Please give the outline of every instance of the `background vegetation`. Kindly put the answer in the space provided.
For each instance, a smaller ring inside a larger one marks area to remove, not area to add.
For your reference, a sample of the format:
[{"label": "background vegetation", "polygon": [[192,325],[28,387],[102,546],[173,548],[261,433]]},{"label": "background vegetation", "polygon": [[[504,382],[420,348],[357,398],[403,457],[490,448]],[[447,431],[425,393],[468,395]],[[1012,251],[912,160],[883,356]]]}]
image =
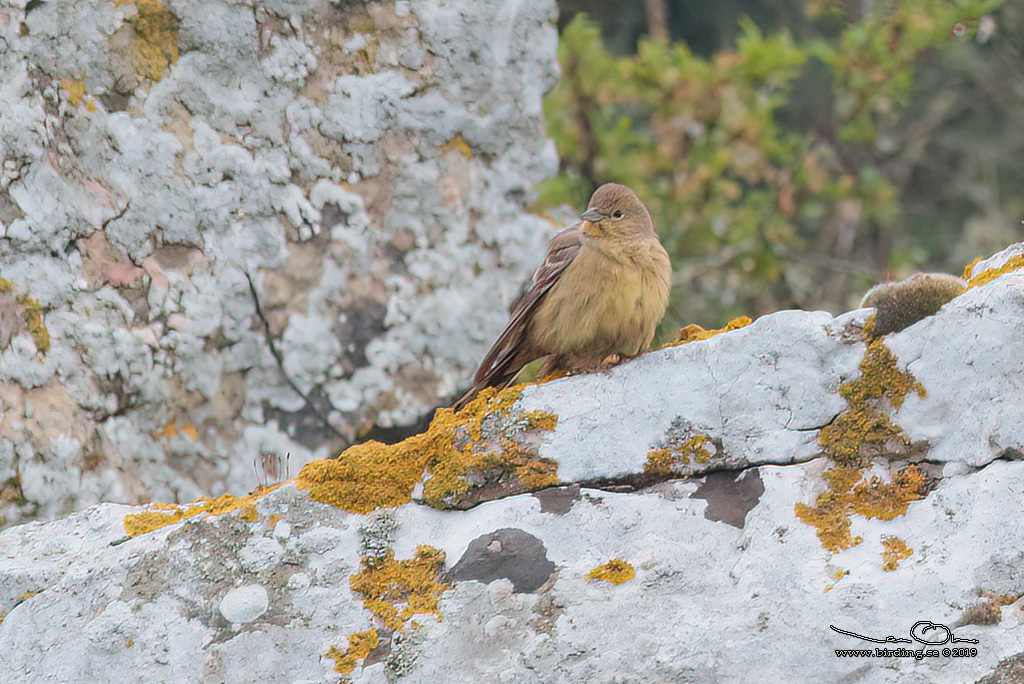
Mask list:
[{"label": "background vegetation", "polygon": [[540,208],[565,203],[582,208],[594,187],[610,179],[632,185],[646,202],[675,264],[674,302],[664,332],[690,321],[717,327],[736,314],[755,315],[790,307],[838,312],[854,307],[869,285],[924,269],[959,273],[968,261],[1023,238],[1024,180],[1024,4],[991,0],[780,0],[703,2],[696,0],[562,0],[560,60],[564,74],[544,103],[549,135],[557,142],[562,172],[541,189]]}]

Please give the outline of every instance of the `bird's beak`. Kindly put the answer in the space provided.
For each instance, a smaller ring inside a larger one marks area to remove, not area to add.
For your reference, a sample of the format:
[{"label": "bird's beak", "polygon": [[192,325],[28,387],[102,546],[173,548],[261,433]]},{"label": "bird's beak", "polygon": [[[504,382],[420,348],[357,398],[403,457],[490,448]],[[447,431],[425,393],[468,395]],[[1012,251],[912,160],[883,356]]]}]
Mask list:
[{"label": "bird's beak", "polygon": [[595,209],[591,208],[581,215],[581,219],[593,223],[598,223],[605,217]]}]

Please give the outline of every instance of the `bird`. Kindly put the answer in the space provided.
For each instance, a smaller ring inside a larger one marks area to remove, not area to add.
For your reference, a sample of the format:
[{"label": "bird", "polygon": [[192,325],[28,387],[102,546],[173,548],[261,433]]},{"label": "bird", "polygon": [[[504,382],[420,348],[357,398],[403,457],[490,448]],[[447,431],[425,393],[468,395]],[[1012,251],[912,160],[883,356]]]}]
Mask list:
[{"label": "bird", "polygon": [[596,189],[578,223],[553,236],[541,266],[534,273],[529,288],[515,304],[507,324],[478,367],[470,390],[452,406],[459,411],[485,387],[508,387],[525,365],[544,356],[540,377],[559,371],[593,370],[602,366],[608,357],[632,357],[647,349],[667,308],[671,283],[671,262],[655,231],[650,213],[634,191],[619,183],[605,183]]}]

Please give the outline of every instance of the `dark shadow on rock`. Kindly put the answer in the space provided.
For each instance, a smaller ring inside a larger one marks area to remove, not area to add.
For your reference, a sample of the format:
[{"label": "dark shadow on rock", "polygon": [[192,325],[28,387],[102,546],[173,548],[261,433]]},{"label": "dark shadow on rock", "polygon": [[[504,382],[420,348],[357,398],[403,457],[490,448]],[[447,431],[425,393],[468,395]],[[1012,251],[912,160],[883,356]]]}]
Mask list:
[{"label": "dark shadow on rock", "polygon": [[524,531],[513,528],[503,528],[477,538],[471,542],[458,562],[447,574],[446,581],[477,580],[486,583],[499,579],[510,579],[515,593],[529,593],[535,591],[547,581],[555,570],[555,564],[547,558],[545,546],[538,538]]},{"label": "dark shadow on rock", "polygon": [[580,485],[576,484],[571,486],[550,488],[536,492],[532,495],[538,499],[542,512],[563,515],[570,511],[575,501],[580,500]]},{"label": "dark shadow on rock", "polygon": [[704,513],[706,519],[724,522],[740,529],[744,527],[746,514],[755,507],[764,491],[764,486],[757,468],[741,471],[720,471],[709,473],[691,498],[705,499],[708,503]]}]

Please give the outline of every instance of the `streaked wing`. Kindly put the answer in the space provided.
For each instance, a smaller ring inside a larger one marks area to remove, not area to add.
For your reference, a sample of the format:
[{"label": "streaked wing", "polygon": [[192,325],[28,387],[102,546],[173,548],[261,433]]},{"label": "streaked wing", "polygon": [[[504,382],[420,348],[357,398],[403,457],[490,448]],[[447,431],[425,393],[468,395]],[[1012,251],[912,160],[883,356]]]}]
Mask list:
[{"label": "streaked wing", "polygon": [[481,363],[474,377],[474,387],[483,387],[509,380],[520,370],[511,365],[528,363],[530,359],[524,361],[518,358],[524,351],[525,337],[532,317],[541,302],[579,252],[582,242],[582,235],[578,224],[559,233],[551,240],[543,264],[535,271],[530,289],[520,297],[513,310],[508,324]]}]

